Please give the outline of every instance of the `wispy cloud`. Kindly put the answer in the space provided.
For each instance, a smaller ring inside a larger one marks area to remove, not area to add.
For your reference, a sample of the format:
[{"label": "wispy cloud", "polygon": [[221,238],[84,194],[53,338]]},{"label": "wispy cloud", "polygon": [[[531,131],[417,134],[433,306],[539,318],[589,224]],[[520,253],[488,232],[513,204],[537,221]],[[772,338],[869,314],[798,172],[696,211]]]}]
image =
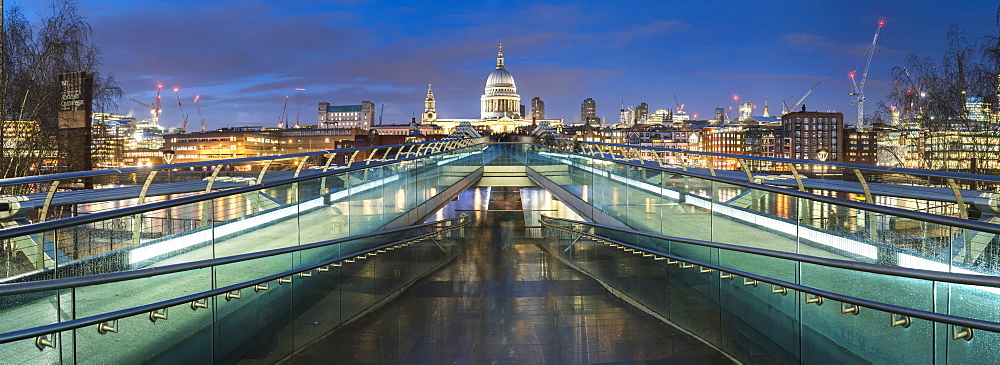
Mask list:
[{"label": "wispy cloud", "polygon": [[[848,44],[836,41],[826,37],[813,34],[803,33],[791,33],[783,36],[782,42],[791,47],[806,51],[831,55],[846,56],[859,59],[866,57],[871,44],[869,43],[860,43]],[[888,54],[895,54],[897,51],[879,44],[877,44],[877,52]]]},{"label": "wispy cloud", "polygon": [[746,72],[731,70],[702,70],[694,73],[698,76],[714,80],[742,80],[768,82],[800,82],[804,83],[815,82],[826,82],[831,83],[836,81],[840,81],[826,75],[808,75]]},{"label": "wispy cloud", "polygon": [[682,21],[670,20],[659,20],[643,25],[637,26],[624,30],[613,33],[611,37],[612,44],[616,46],[620,46],[632,41],[643,38],[658,35],[671,34],[684,32],[691,29],[690,25]]}]

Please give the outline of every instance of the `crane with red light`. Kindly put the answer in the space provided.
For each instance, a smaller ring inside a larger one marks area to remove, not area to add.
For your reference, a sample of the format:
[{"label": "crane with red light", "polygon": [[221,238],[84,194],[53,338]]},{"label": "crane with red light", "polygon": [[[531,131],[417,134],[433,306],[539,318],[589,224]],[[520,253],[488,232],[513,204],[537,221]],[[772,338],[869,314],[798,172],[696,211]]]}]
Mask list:
[{"label": "crane with red light", "polygon": [[285,128],[287,123],[287,105],[289,97],[290,96],[285,96],[284,104],[282,112],[279,116],[278,121],[278,127],[281,128]]},{"label": "crane with red light", "polygon": [[734,120],[732,116],[733,111],[735,106],[736,106],[738,100],[738,95],[734,95],[733,97],[733,101],[730,106],[729,105],[728,111],[726,114],[726,119],[727,117],[728,121],[732,121]]},{"label": "crane with red light", "polygon": [[864,121],[864,107],[863,107],[865,99],[864,92],[864,88],[874,53],[876,49],[876,44],[881,30],[885,23],[884,20],[880,20],[877,27],[872,41],[868,49],[866,59],[864,61],[865,65],[863,73],[860,75],[861,77],[860,83],[857,82],[857,68],[848,74],[854,86],[854,91],[848,94],[851,98],[853,103],[857,103],[858,107],[858,119],[857,124],[859,128],[863,127]]},{"label": "crane with red light", "polygon": [[178,105],[183,119],[182,127],[186,132],[186,129],[188,125],[188,117],[189,116],[184,113],[182,104],[179,95],[179,88],[175,87],[174,89],[175,97],[176,95]]},{"label": "crane with red light", "polygon": [[161,97],[160,93],[162,89],[163,85],[158,83],[157,88],[157,94],[153,104],[148,104],[135,99],[130,99],[130,100],[151,110],[151,117],[154,124],[158,126],[159,124],[159,116],[161,111],[160,106]]},{"label": "crane with red light", "polygon": [[205,120],[203,116],[200,108],[200,104],[197,103],[200,99],[200,95],[196,95],[193,101],[196,107],[196,109],[198,113],[201,125],[201,132],[205,132]]}]

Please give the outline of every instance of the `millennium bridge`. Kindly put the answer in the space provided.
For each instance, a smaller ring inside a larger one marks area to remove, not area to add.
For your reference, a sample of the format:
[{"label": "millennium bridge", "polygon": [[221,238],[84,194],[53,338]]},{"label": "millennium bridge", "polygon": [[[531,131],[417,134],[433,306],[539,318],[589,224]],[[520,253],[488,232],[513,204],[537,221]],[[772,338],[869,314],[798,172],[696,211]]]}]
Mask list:
[{"label": "millennium bridge", "polygon": [[1000,177],[816,161],[763,158],[569,140],[525,137],[507,142],[471,138],[228,160],[58,174],[0,180],[0,363],[316,363],[588,363],[680,361],[703,363],[984,363],[1000,359],[1000,223],[997,219]]}]

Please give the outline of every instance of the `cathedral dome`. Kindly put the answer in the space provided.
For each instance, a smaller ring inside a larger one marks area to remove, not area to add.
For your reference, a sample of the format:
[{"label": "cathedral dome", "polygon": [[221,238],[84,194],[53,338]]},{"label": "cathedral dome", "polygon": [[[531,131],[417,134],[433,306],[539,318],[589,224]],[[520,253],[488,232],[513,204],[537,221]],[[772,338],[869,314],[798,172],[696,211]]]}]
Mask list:
[{"label": "cathedral dome", "polygon": [[481,98],[481,118],[484,120],[518,120],[522,119],[520,111],[520,97],[517,92],[513,76],[505,69],[502,45],[500,43],[498,51],[496,69],[491,72],[487,79],[484,92]]},{"label": "cathedral dome", "polygon": [[498,68],[493,71],[488,77],[486,84],[486,89],[488,90],[492,88],[516,88],[513,76],[504,68]]}]

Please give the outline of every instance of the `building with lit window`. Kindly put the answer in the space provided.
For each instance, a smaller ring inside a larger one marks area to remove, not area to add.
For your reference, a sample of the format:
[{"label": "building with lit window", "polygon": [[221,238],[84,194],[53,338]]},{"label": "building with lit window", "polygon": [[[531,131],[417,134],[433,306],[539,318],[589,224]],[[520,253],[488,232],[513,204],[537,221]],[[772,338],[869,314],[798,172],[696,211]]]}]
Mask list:
[{"label": "building with lit window", "polygon": [[673,118],[671,110],[667,109],[658,109],[649,115],[647,122],[649,124],[658,124],[669,125],[672,121]]},{"label": "building with lit window", "polygon": [[335,149],[336,143],[345,140],[353,140],[358,135],[368,134],[370,130],[337,128],[325,129],[307,128],[285,129],[268,129],[260,127],[239,127],[203,132],[166,135],[165,149],[176,151],[173,163],[181,163],[224,159],[257,157]]},{"label": "building with lit window", "polygon": [[877,136],[876,164],[880,166],[914,168],[923,168],[923,156],[925,137],[926,132],[915,129],[884,129],[882,130],[876,130]]},{"label": "building with lit window", "polygon": [[531,118],[536,120],[540,120],[545,119],[545,107],[544,103],[540,97],[534,97],[531,101]]},{"label": "building with lit window", "polygon": [[[706,152],[722,153],[727,154],[740,155],[744,154],[744,132],[742,124],[722,127],[711,127],[702,129],[700,143],[700,150]],[[717,169],[736,169],[741,168],[734,159],[712,159],[713,167]]]},{"label": "building with lit window", "polygon": [[876,165],[878,161],[877,157],[878,137],[878,131],[859,131],[855,126],[849,126],[844,129],[843,134],[843,150],[843,162],[872,165]]},{"label": "building with lit window", "polygon": [[811,160],[816,159],[830,161],[843,161],[842,145],[843,113],[806,111],[804,104],[802,110],[786,114],[781,117],[781,125],[788,148],[789,158]]},{"label": "building with lit window", "polygon": [[642,102],[636,107],[635,112],[635,118],[638,123],[646,123],[649,117],[649,106],[646,102]]},{"label": "building with lit window", "polygon": [[166,131],[162,126],[150,120],[135,121],[129,133],[130,137],[126,142],[125,150],[154,149],[162,149],[164,142],[163,136]]},{"label": "building with lit window", "polygon": [[105,169],[126,166],[123,159],[128,146],[130,145],[131,133],[134,129],[136,122],[135,118],[126,116],[103,113],[93,113],[91,132],[92,135],[91,160],[93,169]]},{"label": "building with lit window", "polygon": [[581,123],[586,124],[600,125],[600,119],[596,115],[596,101],[591,98],[587,98],[582,102],[581,107]]},{"label": "building with lit window", "polygon": [[164,164],[166,163],[164,157],[162,149],[133,149],[124,151],[124,155],[122,159],[124,166],[150,166]]},{"label": "building with lit window", "polygon": [[784,150],[782,130],[780,126],[758,125],[747,125],[743,131],[743,154],[751,156],[761,157],[780,158],[784,157]]},{"label": "building with lit window", "polygon": [[980,174],[1000,174],[1000,131],[938,131],[936,132],[924,132],[923,150],[917,150],[922,152],[923,168],[929,169]]},{"label": "building with lit window", "polygon": [[359,105],[332,105],[326,102],[319,103],[318,114],[318,128],[325,129],[367,129],[374,125],[375,106],[371,101],[363,101]]},{"label": "building with lit window", "polygon": [[984,122],[989,121],[989,103],[985,103],[983,97],[966,97],[965,110],[966,118],[973,121]]},{"label": "building with lit window", "polygon": [[3,121],[0,125],[0,166],[12,166],[18,164],[28,164],[27,168],[17,170],[36,172],[40,174],[56,172],[59,158],[55,136],[43,133],[38,122],[34,121]]}]

